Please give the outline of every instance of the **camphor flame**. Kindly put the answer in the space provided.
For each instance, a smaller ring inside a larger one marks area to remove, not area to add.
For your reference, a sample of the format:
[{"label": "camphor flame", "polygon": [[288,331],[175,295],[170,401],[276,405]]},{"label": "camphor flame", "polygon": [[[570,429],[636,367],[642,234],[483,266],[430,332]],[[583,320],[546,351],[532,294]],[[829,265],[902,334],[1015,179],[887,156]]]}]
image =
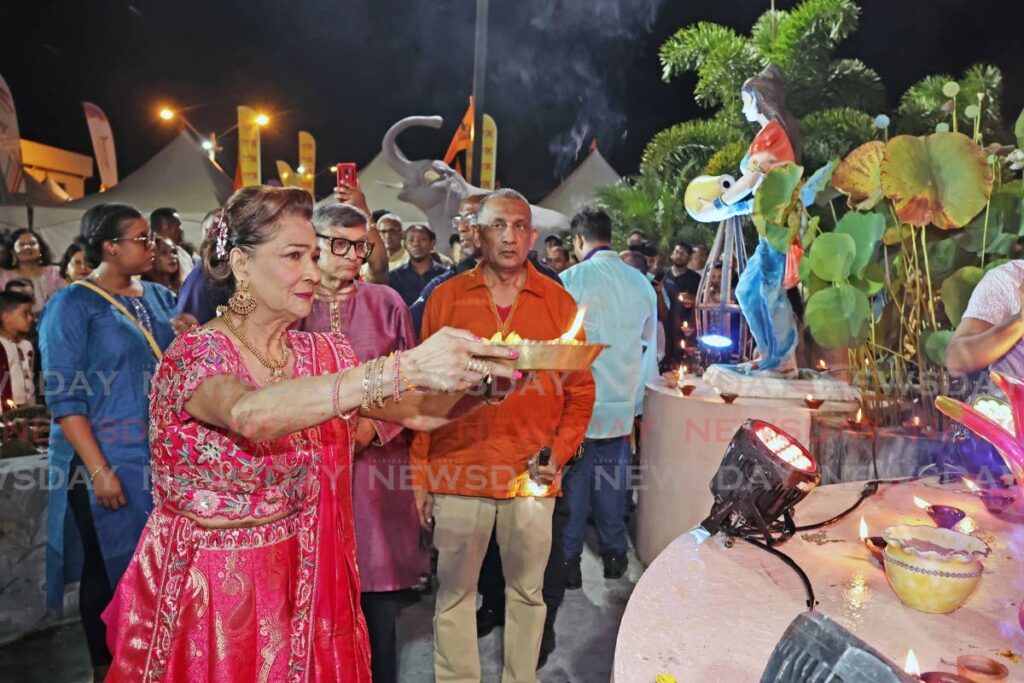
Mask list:
[{"label": "camphor flame", "polygon": [[583,321],[587,308],[586,306],[580,306],[572,325],[568,331],[560,337],[560,341],[566,342],[574,340],[582,327]]},{"label": "camphor flame", "polygon": [[904,668],[905,672],[910,675],[919,677],[921,672],[917,658],[912,649],[909,649],[908,651]]},{"label": "camphor flame", "polygon": [[923,510],[927,510],[932,506],[928,502],[914,495],[914,504],[919,508]]}]

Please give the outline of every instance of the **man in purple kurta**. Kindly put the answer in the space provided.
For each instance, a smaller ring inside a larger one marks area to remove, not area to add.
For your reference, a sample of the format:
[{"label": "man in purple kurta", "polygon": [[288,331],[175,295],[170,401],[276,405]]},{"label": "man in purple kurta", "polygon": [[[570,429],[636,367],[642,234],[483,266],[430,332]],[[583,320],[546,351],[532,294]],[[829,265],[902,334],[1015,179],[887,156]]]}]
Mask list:
[{"label": "man in purple kurta", "polygon": [[[421,540],[419,523],[411,488],[405,485],[409,462],[407,433],[393,424],[361,419],[357,432],[352,480],[358,564],[362,590],[362,608],[367,622],[371,646],[374,683],[397,681],[397,660],[396,623],[400,591],[421,584],[421,577],[429,571],[429,555]],[[371,359],[415,346],[415,334],[409,312],[398,292],[387,286],[357,281],[358,271],[372,248],[366,240],[367,215],[352,205],[340,204],[333,197],[316,206],[312,220],[320,240],[322,281],[310,315],[299,324],[301,330],[321,332],[332,331],[346,334],[359,359]]]}]

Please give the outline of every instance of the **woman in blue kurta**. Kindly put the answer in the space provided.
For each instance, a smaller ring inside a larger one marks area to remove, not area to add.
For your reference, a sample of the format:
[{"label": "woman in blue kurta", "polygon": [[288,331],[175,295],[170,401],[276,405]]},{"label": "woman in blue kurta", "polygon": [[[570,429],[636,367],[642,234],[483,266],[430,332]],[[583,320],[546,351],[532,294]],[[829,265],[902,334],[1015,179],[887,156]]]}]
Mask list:
[{"label": "woman in blue kurta", "polygon": [[[100,615],[112,596],[114,587],[130,561],[152,505],[149,481],[148,398],[149,385],[161,352],[174,338],[170,321],[175,303],[173,293],[159,285],[132,279],[152,268],[155,251],[153,237],[145,218],[133,207],[111,203],[92,211],[82,226],[87,261],[96,268],[90,276],[58,292],[45,306],[39,328],[47,401],[53,421],[49,451],[51,480],[47,557],[48,601],[51,607],[61,607],[65,582],[80,579],[80,608],[95,674],[102,677],[111,660]],[[78,529],[85,560],[79,564],[66,556],[65,528]],[[74,518],[74,524],[65,525],[66,516]]]}]

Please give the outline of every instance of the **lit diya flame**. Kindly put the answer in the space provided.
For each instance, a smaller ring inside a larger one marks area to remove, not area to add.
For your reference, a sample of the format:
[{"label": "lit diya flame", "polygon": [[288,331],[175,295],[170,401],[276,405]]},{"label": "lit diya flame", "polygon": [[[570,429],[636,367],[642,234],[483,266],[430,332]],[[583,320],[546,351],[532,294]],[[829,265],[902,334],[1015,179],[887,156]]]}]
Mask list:
[{"label": "lit diya flame", "polygon": [[926,511],[930,510],[932,506],[926,501],[914,495],[913,503],[919,508]]},{"label": "lit diya flame", "polygon": [[15,402],[11,399],[7,399],[6,402],[7,407],[13,410],[16,406]]},{"label": "lit diya flame", "polygon": [[972,493],[979,494],[981,493],[981,488],[976,485],[973,481],[965,477],[961,479],[965,485]]},{"label": "lit diya flame", "polygon": [[588,307],[582,305],[578,310],[575,318],[569,330],[559,338],[559,342],[569,342],[576,341],[576,337],[582,326],[584,316]]},{"label": "lit diya flame", "polygon": [[859,538],[862,542],[868,540],[868,527],[864,518],[865,517],[861,517],[859,527]]},{"label": "lit diya flame", "polygon": [[830,370],[828,365],[824,359],[819,359],[818,364],[818,369],[822,371],[826,371]]},{"label": "lit diya flame", "polygon": [[862,423],[863,421],[863,412],[862,408],[858,408],[855,418],[855,422],[858,423]]},{"label": "lit diya flame", "polygon": [[905,672],[909,675],[919,677],[921,673],[919,664],[917,658],[912,649],[909,649],[907,655],[904,668]]}]

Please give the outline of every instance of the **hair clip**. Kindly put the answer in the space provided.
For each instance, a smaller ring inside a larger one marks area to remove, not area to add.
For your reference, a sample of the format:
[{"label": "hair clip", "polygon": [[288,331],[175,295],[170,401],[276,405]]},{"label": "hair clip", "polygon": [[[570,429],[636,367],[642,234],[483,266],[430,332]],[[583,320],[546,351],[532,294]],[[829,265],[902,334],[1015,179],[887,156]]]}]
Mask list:
[{"label": "hair clip", "polygon": [[215,254],[219,260],[225,260],[227,256],[227,252],[226,248],[227,242],[228,226],[225,218],[226,214],[226,210],[222,210],[218,219],[218,222],[214,229],[216,233]]}]

